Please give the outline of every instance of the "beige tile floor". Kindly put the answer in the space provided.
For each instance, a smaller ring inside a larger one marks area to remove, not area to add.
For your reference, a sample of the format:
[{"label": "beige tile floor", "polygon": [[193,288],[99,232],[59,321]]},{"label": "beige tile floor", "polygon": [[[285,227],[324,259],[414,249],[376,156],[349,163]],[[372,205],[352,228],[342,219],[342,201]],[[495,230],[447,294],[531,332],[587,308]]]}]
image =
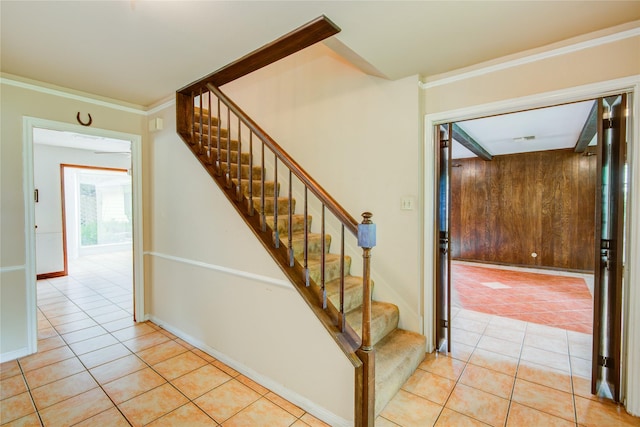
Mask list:
[{"label": "beige tile floor", "polygon": [[[326,424],[217,360],[150,322],[136,324],[132,322],[131,263],[122,263],[122,255],[102,256],[84,259],[82,264],[70,265],[70,277],[38,281],[38,310],[39,350],[36,354],[0,365],[0,423],[4,426],[143,426],[322,426]],[[619,407],[590,395],[588,387],[589,343],[588,336],[461,310],[455,313],[453,320],[454,351],[449,356],[430,354],[377,419],[376,426],[577,426],[639,426],[640,419],[629,416]]]},{"label": "beige tile floor", "polygon": [[623,407],[590,394],[591,335],[455,308],[452,311],[452,351],[449,355],[429,354],[419,368],[382,412],[375,426],[506,426],[510,427],[563,426],[640,426],[640,419],[627,414]]}]

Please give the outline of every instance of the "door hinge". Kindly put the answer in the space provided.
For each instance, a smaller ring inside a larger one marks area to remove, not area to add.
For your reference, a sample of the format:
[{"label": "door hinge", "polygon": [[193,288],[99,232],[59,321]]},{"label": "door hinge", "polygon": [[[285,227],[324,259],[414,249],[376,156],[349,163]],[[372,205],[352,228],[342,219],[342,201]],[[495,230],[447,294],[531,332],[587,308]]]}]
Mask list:
[{"label": "door hinge", "polygon": [[440,148],[448,148],[449,146],[449,140],[447,139],[442,139],[444,140],[440,140]]},{"label": "door hinge", "polygon": [[610,270],[611,265],[612,251],[612,244],[611,240],[601,239],[600,250],[601,248],[601,259],[602,265],[606,268],[604,269]]},{"label": "door hinge", "polygon": [[603,121],[603,129],[610,129],[619,127],[619,118],[615,117],[611,118],[605,119]]},{"label": "door hinge", "polygon": [[441,321],[441,325],[443,328],[447,328],[449,327],[449,323],[448,320],[446,320],[442,319]]},{"label": "door hinge", "polygon": [[607,368],[613,368],[614,366],[614,361],[613,357],[608,357],[599,355],[598,360],[598,365]]}]

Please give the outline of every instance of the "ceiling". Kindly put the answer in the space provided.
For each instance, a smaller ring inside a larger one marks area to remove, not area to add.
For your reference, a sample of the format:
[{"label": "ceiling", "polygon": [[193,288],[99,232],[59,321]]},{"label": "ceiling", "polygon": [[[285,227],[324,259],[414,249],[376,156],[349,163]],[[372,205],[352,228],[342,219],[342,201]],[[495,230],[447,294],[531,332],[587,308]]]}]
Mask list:
[{"label": "ceiling", "polygon": [[77,133],[65,131],[61,131],[39,128],[34,128],[33,133],[33,140],[34,144],[47,145],[58,147],[78,149],[92,151],[98,154],[127,154],[131,152],[131,142],[129,141]]},{"label": "ceiling", "polygon": [[[517,153],[573,148],[576,144],[595,101],[585,101],[552,107],[459,122],[457,123],[464,132],[472,138],[491,155],[496,156]],[[476,155],[455,141],[452,147],[452,158],[456,159],[463,158],[476,157]]]},{"label": "ceiling", "polygon": [[117,1],[16,1],[0,0],[1,72],[100,96],[143,107],[149,107],[171,96],[177,89],[216,70],[322,14],[334,21],[342,30],[331,42],[345,46],[376,70],[376,74],[392,79],[415,75],[425,78],[535,48],[640,19],[640,1],[316,1],[161,1],[139,0]]}]

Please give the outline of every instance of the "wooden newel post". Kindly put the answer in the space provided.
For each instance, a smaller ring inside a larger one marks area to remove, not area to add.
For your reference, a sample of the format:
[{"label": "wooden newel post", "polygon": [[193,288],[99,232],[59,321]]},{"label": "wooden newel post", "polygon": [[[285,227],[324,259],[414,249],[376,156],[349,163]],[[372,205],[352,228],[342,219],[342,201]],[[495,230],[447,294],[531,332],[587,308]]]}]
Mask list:
[{"label": "wooden newel post", "polygon": [[363,299],[362,322],[362,345],[356,352],[363,364],[360,395],[356,397],[357,410],[361,418],[356,420],[357,425],[369,427],[373,427],[375,420],[375,352],[371,340],[371,305],[372,297],[370,271],[371,250],[376,244],[376,226],[371,220],[372,215],[369,211],[362,214],[363,220],[358,226],[358,246],[363,249]]}]

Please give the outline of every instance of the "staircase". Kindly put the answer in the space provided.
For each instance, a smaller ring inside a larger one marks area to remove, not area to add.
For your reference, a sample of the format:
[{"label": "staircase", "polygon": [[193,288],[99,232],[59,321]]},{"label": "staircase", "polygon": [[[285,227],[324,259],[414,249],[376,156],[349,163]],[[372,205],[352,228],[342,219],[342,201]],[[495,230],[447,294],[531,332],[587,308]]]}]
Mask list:
[{"label": "staircase", "polygon": [[[220,90],[220,86],[239,77],[336,33],[339,29],[325,17],[321,17],[204,78],[177,91],[176,96],[177,133],[223,191],[233,206],[284,273],[354,366],[355,372],[355,425],[373,427],[375,418],[415,370],[425,356],[425,336],[398,328],[399,312],[395,305],[371,299],[373,284],[370,278],[371,251],[375,244],[375,227],[368,212],[362,213],[363,220],[360,224],[348,213],[263,130]],[[362,276],[352,275],[352,269],[361,268]],[[362,250],[362,259],[353,256]]]},{"label": "staircase", "polygon": [[[254,161],[252,152],[240,151],[241,146],[249,147],[248,143],[228,136],[232,133],[228,125],[219,126],[222,120],[196,105],[193,114],[192,138],[184,138],[187,145],[212,177],[223,184],[223,190],[232,196],[233,201],[247,217],[251,211],[260,218],[259,229],[268,234],[274,247],[283,249],[288,255],[289,265],[292,256],[295,264],[306,267],[303,280],[318,287],[324,282],[324,296],[336,310],[344,314],[344,322],[361,338],[363,323],[363,278],[351,274],[352,256],[332,252],[333,237],[322,230],[314,231],[312,215],[299,213],[296,198],[282,195],[282,186],[274,177],[267,179],[269,174],[266,168]],[[399,312],[397,306],[386,302],[372,301],[370,330],[371,344],[375,351],[375,416],[379,413],[414,371],[425,356],[425,340],[424,336],[398,328]]]}]

